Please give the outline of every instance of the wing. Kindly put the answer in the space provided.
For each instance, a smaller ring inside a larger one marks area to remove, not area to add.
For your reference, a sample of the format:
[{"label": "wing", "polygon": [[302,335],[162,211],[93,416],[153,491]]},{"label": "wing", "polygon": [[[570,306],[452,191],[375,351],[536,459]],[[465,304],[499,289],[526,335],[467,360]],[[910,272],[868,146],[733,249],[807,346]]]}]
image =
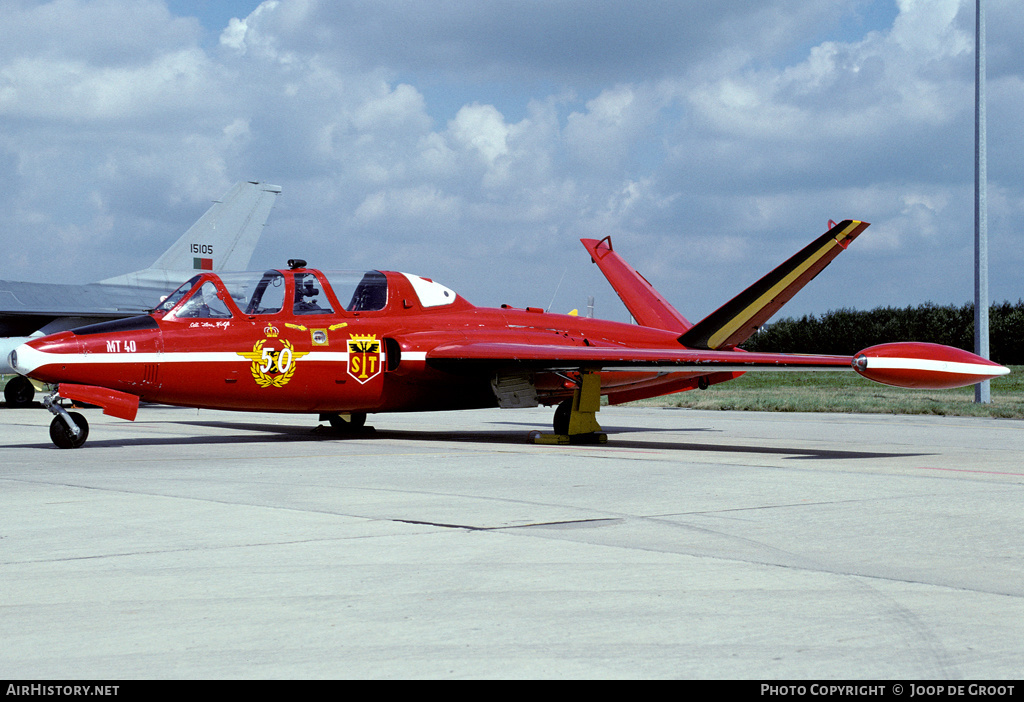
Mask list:
[{"label": "wing", "polygon": [[900,387],[926,389],[942,389],[966,386],[1010,373],[1009,369],[961,349],[933,344],[906,342],[877,345],[852,356],[811,355],[713,350],[541,345],[495,342],[468,343],[441,345],[427,352],[426,361],[431,367],[454,373],[541,372],[545,371],[558,372],[582,370],[609,371],[655,371],[659,372],[704,371],[708,373],[766,371],[838,371],[853,370],[872,381]]},{"label": "wing", "polygon": [[64,285],[28,282],[0,281],[0,337],[25,336],[58,318],[71,317],[75,319],[75,327],[104,319],[125,317],[142,313],[146,308],[143,298],[151,308],[154,298],[151,294],[141,297],[133,291],[93,284],[85,285]]},{"label": "wing", "polygon": [[691,370],[713,372],[800,370],[853,370],[853,356],[809,355],[731,351],[582,346],[535,345],[499,342],[474,342],[439,346],[426,353],[427,365],[449,372],[486,372],[510,369],[534,371],[569,371],[582,369],[616,371],[631,370],[669,372]]}]

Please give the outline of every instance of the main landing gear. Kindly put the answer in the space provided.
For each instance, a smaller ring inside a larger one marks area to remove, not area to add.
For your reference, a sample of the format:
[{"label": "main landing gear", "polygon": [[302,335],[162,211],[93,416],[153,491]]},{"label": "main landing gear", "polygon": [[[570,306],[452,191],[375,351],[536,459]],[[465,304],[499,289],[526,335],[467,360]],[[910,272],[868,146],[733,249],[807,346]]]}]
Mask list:
[{"label": "main landing gear", "polygon": [[340,431],[345,432],[353,432],[358,431],[364,428],[367,417],[367,413],[363,412],[357,412],[353,413],[344,413],[322,414],[319,416],[321,421],[327,420],[333,429]]},{"label": "main landing gear", "polygon": [[54,444],[60,449],[78,448],[85,444],[89,432],[89,426],[84,416],[77,412],[67,412],[59,403],[59,398],[56,392],[44,397],[42,403],[54,416],[49,429],[50,437]]},{"label": "main landing gear", "polygon": [[543,444],[592,443],[607,443],[607,437],[596,420],[596,414],[600,408],[600,376],[594,371],[582,371],[573,398],[563,401],[556,409],[553,422],[554,434],[545,434],[534,432],[532,436],[534,443]]}]

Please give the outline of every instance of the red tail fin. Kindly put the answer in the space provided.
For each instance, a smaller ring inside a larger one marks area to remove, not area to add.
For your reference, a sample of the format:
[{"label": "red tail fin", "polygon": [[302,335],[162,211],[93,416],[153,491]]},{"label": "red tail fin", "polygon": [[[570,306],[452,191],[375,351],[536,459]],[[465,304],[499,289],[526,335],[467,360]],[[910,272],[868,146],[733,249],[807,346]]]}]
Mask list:
[{"label": "red tail fin", "polygon": [[610,236],[600,240],[581,239],[581,241],[635,320],[643,326],[673,331],[683,332],[692,326],[648,281],[612,249]]}]

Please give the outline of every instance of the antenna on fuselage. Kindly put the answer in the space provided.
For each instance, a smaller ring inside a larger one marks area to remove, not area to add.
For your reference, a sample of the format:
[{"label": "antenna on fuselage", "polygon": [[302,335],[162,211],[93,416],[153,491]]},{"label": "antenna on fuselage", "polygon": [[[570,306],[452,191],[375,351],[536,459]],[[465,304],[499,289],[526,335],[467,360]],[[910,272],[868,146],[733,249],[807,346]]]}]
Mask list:
[{"label": "antenna on fuselage", "polygon": [[568,269],[568,265],[563,271],[563,273],[556,287],[551,300],[547,308],[546,312],[550,312],[553,305],[558,292],[566,274]]}]

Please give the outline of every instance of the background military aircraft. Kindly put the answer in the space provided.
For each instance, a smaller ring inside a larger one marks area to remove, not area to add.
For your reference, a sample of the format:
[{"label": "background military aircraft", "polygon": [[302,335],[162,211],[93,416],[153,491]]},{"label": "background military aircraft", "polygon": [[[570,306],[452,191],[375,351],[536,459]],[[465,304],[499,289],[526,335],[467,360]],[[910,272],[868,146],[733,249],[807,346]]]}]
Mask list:
[{"label": "background military aircraft", "polygon": [[[149,268],[87,285],[70,285],[35,282],[0,281],[0,374],[14,373],[7,360],[11,351],[32,338],[106,320],[129,317],[145,313],[197,271],[243,270],[247,267],[266,221],[281,190],[279,186],[256,182],[238,182],[221,198],[161,256]],[[3,392],[9,408],[31,404],[35,390],[27,378],[19,376],[9,380]]]}]

